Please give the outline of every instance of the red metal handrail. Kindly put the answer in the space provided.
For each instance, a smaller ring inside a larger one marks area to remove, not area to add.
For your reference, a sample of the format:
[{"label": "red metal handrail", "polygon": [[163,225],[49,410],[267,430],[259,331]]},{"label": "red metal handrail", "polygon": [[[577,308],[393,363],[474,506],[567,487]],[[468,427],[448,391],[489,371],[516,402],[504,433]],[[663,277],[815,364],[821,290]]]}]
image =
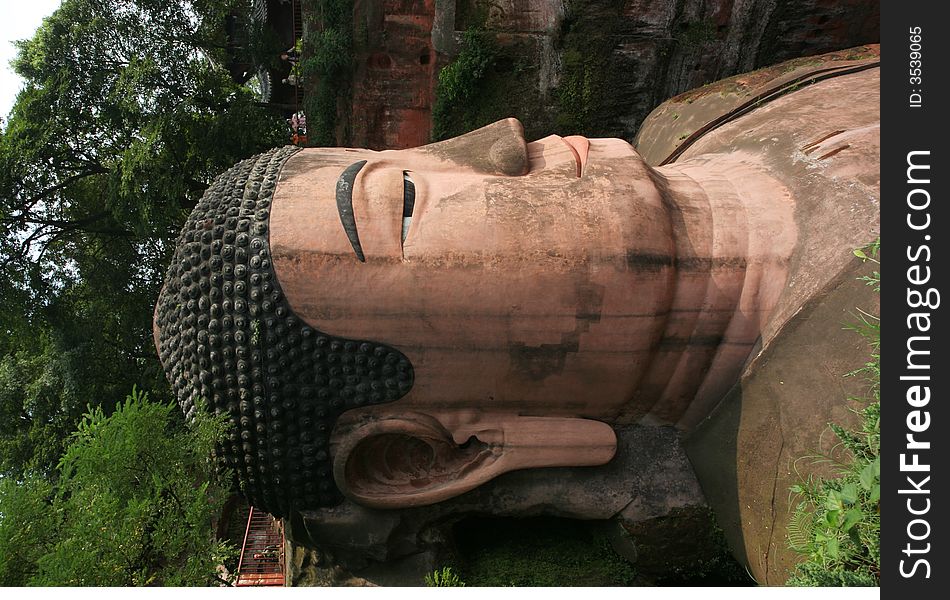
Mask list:
[{"label": "red metal handrail", "polygon": [[249,514],[237,570],[236,586],[284,586],[284,537],[281,523],[266,513],[259,511],[255,512],[254,507],[250,507]]}]

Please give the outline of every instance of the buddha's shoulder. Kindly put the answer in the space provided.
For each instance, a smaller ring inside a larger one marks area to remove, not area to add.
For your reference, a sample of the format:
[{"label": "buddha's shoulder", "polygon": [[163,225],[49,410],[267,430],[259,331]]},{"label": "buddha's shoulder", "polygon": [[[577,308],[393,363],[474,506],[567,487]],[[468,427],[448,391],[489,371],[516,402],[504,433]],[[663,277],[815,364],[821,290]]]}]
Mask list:
[{"label": "buddha's shoulder", "polygon": [[[693,154],[696,146],[704,146],[706,151],[728,151],[744,141],[733,136],[722,136],[723,129],[732,129],[734,134],[737,121],[747,121],[750,115],[759,113],[757,121],[768,119],[770,135],[795,130],[810,136],[811,131],[800,131],[801,120],[819,124],[819,113],[829,112],[827,100],[832,97],[848,103],[850,107],[863,106],[862,122],[879,122],[879,93],[878,70],[880,45],[869,45],[817,56],[796,59],[719,81],[681,94],[661,104],[645,119],[634,141],[634,145],[647,162],[653,165],[667,164],[686,154]],[[735,143],[722,144],[727,139]]]}]

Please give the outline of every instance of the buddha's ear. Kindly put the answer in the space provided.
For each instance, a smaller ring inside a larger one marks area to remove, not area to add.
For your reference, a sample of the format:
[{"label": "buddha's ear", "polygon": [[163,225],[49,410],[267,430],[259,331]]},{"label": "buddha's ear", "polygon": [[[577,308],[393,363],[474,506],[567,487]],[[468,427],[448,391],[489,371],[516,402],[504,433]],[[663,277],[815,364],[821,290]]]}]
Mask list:
[{"label": "buddha's ear", "polygon": [[573,418],[524,417],[513,415],[484,415],[469,412],[462,415],[442,415],[438,418],[423,413],[407,413],[396,416],[372,417],[341,432],[334,452],[333,471],[337,485],[346,496],[363,505],[376,508],[403,508],[437,503],[471,490],[505,472],[526,468],[592,466],[607,463],[615,453],[616,439],[613,429],[603,422]]},{"label": "buddha's ear", "polygon": [[529,164],[522,123],[514,118],[508,118],[454,138],[425,146],[421,149],[438,157],[489,175],[519,176],[528,173]]}]

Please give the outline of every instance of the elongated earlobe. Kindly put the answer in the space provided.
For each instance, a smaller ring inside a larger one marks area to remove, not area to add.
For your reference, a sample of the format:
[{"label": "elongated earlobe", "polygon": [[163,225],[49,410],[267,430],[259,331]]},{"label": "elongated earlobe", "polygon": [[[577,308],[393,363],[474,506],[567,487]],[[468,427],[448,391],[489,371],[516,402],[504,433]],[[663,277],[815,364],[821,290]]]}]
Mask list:
[{"label": "elongated earlobe", "polygon": [[616,439],[613,429],[605,423],[585,419],[532,417],[470,412],[441,415],[439,419],[421,412],[375,418],[343,433],[334,454],[334,479],[343,493],[360,504],[376,508],[402,508],[435,504],[469,491],[506,472],[526,468],[592,466],[604,464],[612,458],[616,449]]}]

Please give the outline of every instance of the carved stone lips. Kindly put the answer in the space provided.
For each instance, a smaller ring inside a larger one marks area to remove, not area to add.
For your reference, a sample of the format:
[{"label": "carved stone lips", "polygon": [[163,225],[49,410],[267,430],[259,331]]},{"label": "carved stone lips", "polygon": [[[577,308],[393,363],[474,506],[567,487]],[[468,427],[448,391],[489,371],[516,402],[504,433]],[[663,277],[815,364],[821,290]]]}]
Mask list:
[{"label": "carved stone lips", "polygon": [[577,176],[581,177],[588,158],[589,148],[589,141],[586,137],[580,136],[569,136],[561,138],[568,146],[572,151],[577,162]]}]

